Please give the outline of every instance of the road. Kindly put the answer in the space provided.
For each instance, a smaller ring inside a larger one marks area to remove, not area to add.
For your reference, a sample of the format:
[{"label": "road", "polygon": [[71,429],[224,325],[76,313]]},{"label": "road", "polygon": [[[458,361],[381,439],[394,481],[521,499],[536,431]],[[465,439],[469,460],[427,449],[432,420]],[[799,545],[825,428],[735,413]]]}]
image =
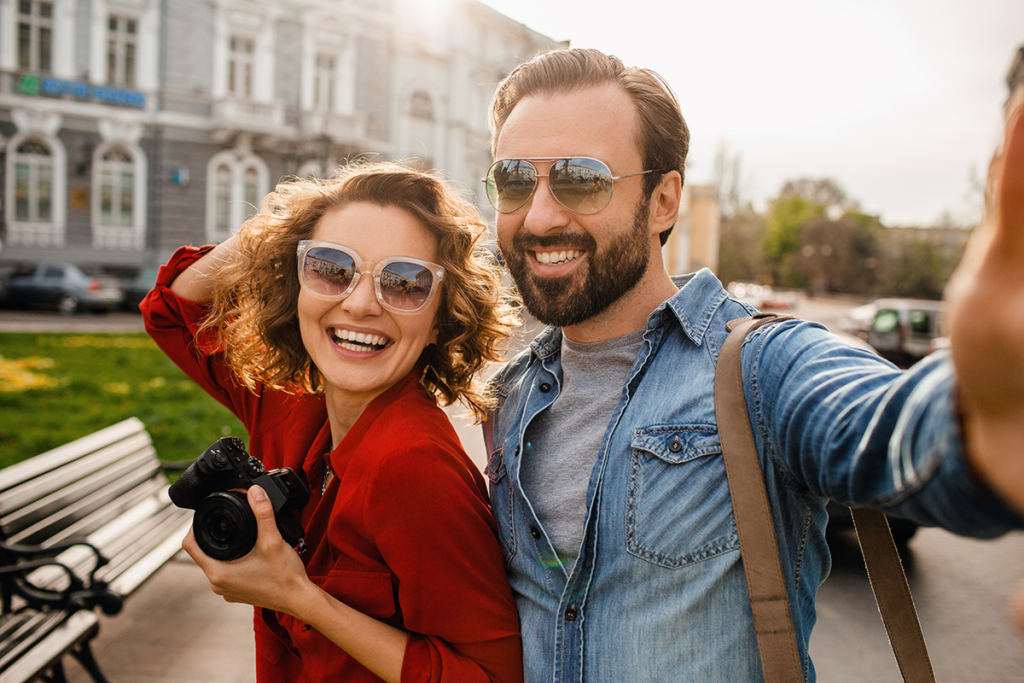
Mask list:
[{"label": "road", "polygon": [[[911,540],[906,558],[908,576],[939,683],[1016,683],[1024,681],[1024,638],[1010,623],[1007,607],[1011,594],[1024,580],[1024,534],[1012,534],[995,541],[965,539],[937,529],[923,529]],[[854,538],[842,538],[833,545],[833,570],[819,591],[818,624],[813,633],[810,649],[821,683],[872,683],[902,680],[889,647],[865,574]],[[141,319],[135,314],[81,315],[68,319],[55,314],[0,311],[0,331],[128,332],[141,329]],[[855,304],[823,300],[802,301],[792,314],[833,326]],[[476,463],[483,465],[483,446],[478,429],[465,420],[453,419]],[[521,348],[539,328],[535,323],[518,333],[512,347]]]}]

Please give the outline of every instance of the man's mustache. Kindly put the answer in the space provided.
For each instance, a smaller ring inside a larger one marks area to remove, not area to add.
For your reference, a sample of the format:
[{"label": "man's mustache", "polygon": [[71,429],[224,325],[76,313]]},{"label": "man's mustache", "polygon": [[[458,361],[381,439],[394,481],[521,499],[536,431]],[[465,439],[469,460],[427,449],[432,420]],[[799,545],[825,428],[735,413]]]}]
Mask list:
[{"label": "man's mustache", "polygon": [[586,233],[561,233],[550,235],[537,235],[521,232],[513,238],[513,247],[519,252],[549,247],[565,247],[583,250],[593,253],[596,249],[596,243],[593,237]]}]

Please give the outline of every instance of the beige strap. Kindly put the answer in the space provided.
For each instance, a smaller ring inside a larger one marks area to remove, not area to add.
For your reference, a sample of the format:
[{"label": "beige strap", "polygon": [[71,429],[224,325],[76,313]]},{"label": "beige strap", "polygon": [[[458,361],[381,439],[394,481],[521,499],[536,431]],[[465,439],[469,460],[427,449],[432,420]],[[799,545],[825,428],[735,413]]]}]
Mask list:
[{"label": "beige strap", "polygon": [[921,627],[902,565],[885,515],[877,510],[858,508],[850,510],[863,554],[869,580],[897,662],[906,683],[935,683],[934,674]]},{"label": "beige strap", "polygon": [[[790,316],[759,315],[729,322],[730,334],[722,348],[716,370],[715,393],[716,416],[754,620],[765,683],[796,683],[804,680],[767,492],[747,409],[742,378],[741,346],[748,333],[766,323],[787,320]],[[884,515],[876,511],[858,509],[852,512],[872,588],[905,683],[934,683],[934,676],[921,629],[901,564]]]},{"label": "beige strap", "polygon": [[764,676],[766,683],[797,683],[803,681],[802,668],[766,489],[746,406],[740,359],[741,343],[748,332],[771,320],[750,318],[740,322],[726,340],[720,354],[715,376],[715,403],[718,428],[728,480],[743,563],[746,576]]}]

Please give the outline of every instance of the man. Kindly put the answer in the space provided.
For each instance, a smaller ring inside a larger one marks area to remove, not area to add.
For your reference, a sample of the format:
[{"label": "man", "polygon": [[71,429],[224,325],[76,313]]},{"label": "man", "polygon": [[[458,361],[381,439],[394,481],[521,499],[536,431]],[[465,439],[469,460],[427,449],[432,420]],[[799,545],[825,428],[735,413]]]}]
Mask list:
[{"label": "man", "polygon": [[[717,356],[727,335],[725,323],[753,312],[729,296],[709,271],[674,279],[665,272],[660,249],[677,216],[689,134],[674,97],[659,77],[592,50],[560,50],[524,63],[499,84],[490,110],[495,163],[487,177],[488,196],[496,209],[498,245],[530,313],[550,326],[492,381],[501,405],[484,426],[492,502],[523,629],[526,681],[684,680],[705,683],[763,679],[715,419],[712,387]],[[998,226],[999,248],[986,251],[987,264],[965,280],[963,300],[953,315],[953,357],[932,358],[904,374],[871,354],[843,345],[818,324],[795,321],[765,326],[749,337],[743,351],[745,389],[774,519],[806,681],[815,680],[807,653],[817,589],[830,565],[824,537],[826,499],[873,507],[962,533],[991,537],[1022,524],[1000,495],[1024,509],[1024,211],[1024,192],[1004,186]],[[1005,162],[1024,172],[1024,133],[1019,132]]]}]

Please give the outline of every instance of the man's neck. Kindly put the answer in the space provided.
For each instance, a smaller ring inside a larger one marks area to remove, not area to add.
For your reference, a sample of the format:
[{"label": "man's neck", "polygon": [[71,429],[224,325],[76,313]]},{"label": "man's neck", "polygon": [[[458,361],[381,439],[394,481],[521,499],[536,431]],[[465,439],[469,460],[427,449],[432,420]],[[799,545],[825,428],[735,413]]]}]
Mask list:
[{"label": "man's neck", "polygon": [[645,327],[648,316],[665,301],[675,295],[678,289],[664,268],[651,268],[641,281],[627,293],[601,313],[581,323],[563,328],[563,333],[569,340],[579,343],[591,343],[623,336]]}]

